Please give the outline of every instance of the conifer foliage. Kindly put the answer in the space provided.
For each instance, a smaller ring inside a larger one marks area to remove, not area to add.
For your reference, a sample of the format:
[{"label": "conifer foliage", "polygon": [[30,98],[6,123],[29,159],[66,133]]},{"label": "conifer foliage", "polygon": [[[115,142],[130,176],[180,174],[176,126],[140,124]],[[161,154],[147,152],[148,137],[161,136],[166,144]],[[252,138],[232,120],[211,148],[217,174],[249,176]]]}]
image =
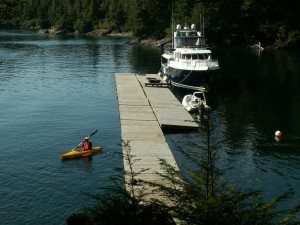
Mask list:
[{"label": "conifer foliage", "polygon": [[[300,39],[300,26],[298,22],[300,18],[298,11],[299,7],[299,1],[291,0],[271,0],[267,1],[253,0],[212,0],[210,1],[204,0],[96,0],[18,0],[0,0],[0,25],[7,25],[31,27],[44,28],[54,27],[74,30],[85,33],[94,29],[105,29],[120,32],[130,32],[135,36],[145,38],[154,38],[158,39],[170,34],[172,23],[186,25],[196,24],[199,29],[202,24],[205,28],[205,33],[209,39],[210,43],[229,45],[245,43],[251,43],[259,41],[264,45],[268,45],[275,44],[280,47],[299,47]],[[201,23],[200,15],[204,16],[204,24]]]},{"label": "conifer foliage", "polygon": [[[238,190],[233,183],[228,181],[224,178],[221,170],[216,166],[219,159],[218,154],[218,149],[222,149],[222,141],[216,140],[214,137],[213,127],[208,116],[203,127],[207,136],[205,144],[198,145],[192,142],[197,151],[188,151],[179,147],[180,152],[187,157],[192,166],[188,167],[186,165],[183,173],[167,163],[164,159],[159,159],[164,172],[159,174],[164,182],[156,183],[137,180],[137,176],[146,170],[144,169],[138,172],[132,170],[132,166],[139,160],[135,156],[131,154],[130,142],[123,144],[125,151],[124,159],[129,166],[129,171],[119,170],[128,178],[124,180],[122,176],[118,179],[114,179],[115,185],[103,189],[107,191],[103,194],[88,194],[88,196],[94,200],[94,204],[86,208],[82,214],[78,214],[78,219],[84,218],[89,222],[84,224],[102,224],[125,225],[144,224],[148,225],[160,224],[167,225],[171,224],[192,225],[229,225],[278,224],[299,224],[299,205],[292,209],[280,209],[278,203],[283,200],[292,195],[292,190],[269,201],[263,200],[263,193],[255,190]],[[150,199],[146,190],[150,185],[157,196],[161,196],[161,198]]]},{"label": "conifer foliage", "polygon": [[[115,169],[121,173],[121,176],[112,177],[113,186],[102,188],[102,194],[87,193],[88,196],[96,203],[86,207],[82,213],[74,214],[67,219],[69,225],[75,224],[79,221],[85,220],[81,224],[121,225],[138,225],[142,224],[147,225],[175,225],[174,221],[164,205],[157,201],[145,201],[149,194],[145,190],[145,183],[137,180],[137,176],[149,169],[142,169],[137,172],[132,169],[133,164],[140,160],[131,154],[131,149],[128,141],[127,143],[123,143],[124,147],[124,159],[128,165],[128,171],[124,171],[124,169]],[[124,181],[124,176],[128,178]]]},{"label": "conifer foliage", "polygon": [[216,166],[219,159],[218,151],[223,148],[222,141],[216,139],[214,133],[214,126],[210,120],[209,114],[206,121],[205,119],[203,128],[207,136],[205,145],[194,144],[196,151],[186,150],[178,147],[181,153],[188,158],[192,165],[191,167],[186,167],[185,173],[181,173],[171,166],[167,164],[165,160],[161,159],[162,166],[169,176],[161,175],[161,176],[174,184],[171,187],[159,186],[158,190],[172,203],[168,208],[168,212],[181,224],[192,225],[237,225],[241,224],[245,225],[262,224],[297,224],[296,216],[299,211],[299,205],[293,209],[287,210],[280,209],[278,203],[294,193],[290,190],[282,195],[274,198],[270,201],[263,201],[263,192],[255,190],[238,190],[233,183],[224,178],[221,169]]}]

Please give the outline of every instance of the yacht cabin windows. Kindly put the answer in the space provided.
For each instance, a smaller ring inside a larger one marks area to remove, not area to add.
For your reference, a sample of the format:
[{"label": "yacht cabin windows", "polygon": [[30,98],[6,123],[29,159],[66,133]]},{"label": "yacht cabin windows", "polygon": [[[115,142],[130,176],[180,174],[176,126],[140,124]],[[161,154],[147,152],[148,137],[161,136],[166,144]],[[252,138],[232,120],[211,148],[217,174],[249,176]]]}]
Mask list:
[{"label": "yacht cabin windows", "polygon": [[175,46],[181,48],[188,48],[190,47],[203,48],[207,47],[205,45],[205,39],[204,37],[194,36],[184,37],[180,36],[175,38],[175,43],[176,41]]},{"label": "yacht cabin windows", "polygon": [[182,54],[178,52],[176,54],[175,52],[175,57],[178,58],[185,60],[206,60],[211,58],[210,54],[204,53],[206,54]]}]

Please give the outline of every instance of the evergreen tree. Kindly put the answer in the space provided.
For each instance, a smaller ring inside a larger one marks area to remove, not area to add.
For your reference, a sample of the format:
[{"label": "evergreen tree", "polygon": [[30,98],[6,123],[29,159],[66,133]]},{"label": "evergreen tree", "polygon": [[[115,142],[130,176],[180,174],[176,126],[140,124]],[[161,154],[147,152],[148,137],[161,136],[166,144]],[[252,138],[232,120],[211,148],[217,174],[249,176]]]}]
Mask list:
[{"label": "evergreen tree", "polygon": [[131,150],[129,142],[124,143],[124,158],[125,162],[128,166],[129,170],[125,171],[122,169],[116,169],[128,179],[124,180],[124,176],[118,176],[111,178],[115,185],[109,187],[103,188],[104,194],[96,194],[86,193],[94,202],[94,204],[85,208],[83,212],[78,214],[74,214],[67,219],[69,225],[76,224],[80,221],[83,224],[122,225],[138,225],[142,224],[147,225],[175,225],[175,224],[163,205],[159,204],[159,202],[148,202],[144,200],[150,194],[145,191],[144,183],[138,183],[137,176],[149,169],[142,169],[137,172],[133,170],[132,166],[139,160],[135,156],[131,154]]},{"label": "evergreen tree", "polygon": [[155,0],[66,0],[62,1],[58,0],[0,0],[0,24],[6,24],[42,27],[71,28],[86,32],[100,28],[118,31],[131,31],[135,36],[145,38],[163,38],[166,34],[166,29],[170,29],[171,25],[171,17],[173,13],[174,23],[189,26],[194,23],[200,28],[200,14],[204,15],[205,34],[209,41],[218,44],[223,44],[227,45],[245,43],[253,43],[259,41],[264,45],[270,45],[275,44],[280,47],[298,47],[300,43],[300,26],[298,22],[300,15],[298,12],[299,6],[298,1],[290,0],[269,0],[265,1],[253,0],[234,0],[230,1],[224,0],[165,0],[163,1]]},{"label": "evergreen tree", "polygon": [[19,6],[24,4],[25,3],[24,1],[12,0],[0,0],[0,19],[13,19],[16,15],[15,13],[17,12],[16,9]]},{"label": "evergreen tree", "polygon": [[187,167],[185,174],[181,173],[161,158],[161,164],[165,171],[167,171],[167,175],[160,174],[166,181],[173,184],[168,186],[153,184],[159,191],[164,193],[164,195],[172,204],[168,207],[171,214],[181,224],[194,225],[192,224],[211,225],[225,225],[242,224],[246,225],[261,224],[297,224],[296,217],[299,212],[299,206],[289,210],[282,210],[278,207],[278,203],[292,194],[291,190],[281,196],[279,196],[270,201],[263,201],[262,194],[260,191],[241,191],[237,190],[234,184],[225,180],[222,176],[222,172],[216,165],[218,158],[218,154],[217,147],[224,141],[214,141],[212,137],[213,133],[212,125],[208,114],[208,118],[204,127],[207,136],[206,147],[199,144],[196,152],[187,151],[179,147],[180,151],[193,163],[193,167]]},{"label": "evergreen tree", "polygon": [[[206,144],[202,145],[197,145],[197,151],[187,151],[180,147],[181,152],[191,161],[193,167],[187,167],[184,174],[161,158],[161,163],[164,173],[159,174],[164,181],[159,183],[148,182],[141,180],[137,180],[137,176],[146,170],[144,169],[136,173],[132,168],[138,160],[131,153],[130,142],[123,143],[124,151],[124,159],[129,169],[128,171],[120,170],[124,172],[126,179],[112,179],[116,181],[115,186],[103,188],[108,191],[103,194],[88,194],[91,198],[95,200],[95,204],[86,208],[83,214],[78,214],[77,219],[89,219],[89,224],[120,224],[124,225],[145,224],[174,224],[173,218],[178,224],[195,225],[225,225],[282,224],[299,224],[296,216],[299,215],[299,206],[288,210],[279,208],[278,203],[293,194],[291,190],[281,196],[279,196],[270,201],[264,201],[260,191],[241,191],[237,190],[234,184],[225,180],[222,176],[222,172],[216,165],[218,158],[218,146],[222,145],[223,141],[214,138],[214,129],[208,114],[208,118],[204,123],[205,134],[207,135]],[[147,198],[148,194],[144,191],[149,189],[149,184],[161,199],[151,199]],[[71,217],[76,220],[76,214]]]}]

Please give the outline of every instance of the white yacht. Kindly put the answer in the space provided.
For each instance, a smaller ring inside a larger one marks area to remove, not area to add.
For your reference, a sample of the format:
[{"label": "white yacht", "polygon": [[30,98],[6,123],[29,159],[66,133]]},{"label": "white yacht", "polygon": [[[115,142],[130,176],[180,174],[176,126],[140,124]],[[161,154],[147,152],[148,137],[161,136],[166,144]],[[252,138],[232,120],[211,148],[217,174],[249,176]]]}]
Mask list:
[{"label": "white yacht", "polygon": [[217,59],[212,59],[212,54],[211,50],[207,48],[205,41],[205,37],[201,35],[201,32],[196,30],[196,27],[193,23],[191,27],[181,27],[181,25],[177,25],[176,30],[173,37],[173,48],[165,50],[161,57],[161,64],[160,75],[166,80],[170,81],[174,86],[185,85],[189,85],[197,87],[203,85],[203,83],[208,77],[212,72],[219,70],[219,64]]}]

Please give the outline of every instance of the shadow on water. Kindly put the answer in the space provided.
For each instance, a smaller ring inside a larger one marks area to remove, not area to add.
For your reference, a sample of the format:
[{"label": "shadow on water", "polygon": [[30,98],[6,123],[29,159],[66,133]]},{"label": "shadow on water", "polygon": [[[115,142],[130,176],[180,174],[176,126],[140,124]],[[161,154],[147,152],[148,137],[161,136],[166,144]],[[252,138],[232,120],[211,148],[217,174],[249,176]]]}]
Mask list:
[{"label": "shadow on water", "polygon": [[[256,189],[264,191],[266,198],[272,198],[284,193],[290,187],[294,188],[295,194],[286,204],[287,206],[294,205],[299,198],[300,194],[297,190],[300,183],[300,138],[299,133],[300,121],[297,117],[300,113],[300,79],[299,75],[300,67],[300,55],[298,51],[280,50],[266,50],[259,54],[255,51],[248,49],[235,48],[231,49],[216,49],[221,69],[216,76],[211,77],[207,83],[209,90],[207,97],[208,104],[212,109],[212,119],[217,128],[216,138],[225,139],[218,151],[221,156],[218,165],[225,170],[225,177],[235,182],[240,189]],[[200,132],[183,132],[179,133],[167,133],[166,136],[178,163],[187,163],[180,154],[176,154],[176,148],[182,148],[192,151],[191,143],[205,143],[205,134]],[[180,102],[188,91],[172,90]],[[283,134],[280,142],[276,141],[274,132],[279,129]]]}]

